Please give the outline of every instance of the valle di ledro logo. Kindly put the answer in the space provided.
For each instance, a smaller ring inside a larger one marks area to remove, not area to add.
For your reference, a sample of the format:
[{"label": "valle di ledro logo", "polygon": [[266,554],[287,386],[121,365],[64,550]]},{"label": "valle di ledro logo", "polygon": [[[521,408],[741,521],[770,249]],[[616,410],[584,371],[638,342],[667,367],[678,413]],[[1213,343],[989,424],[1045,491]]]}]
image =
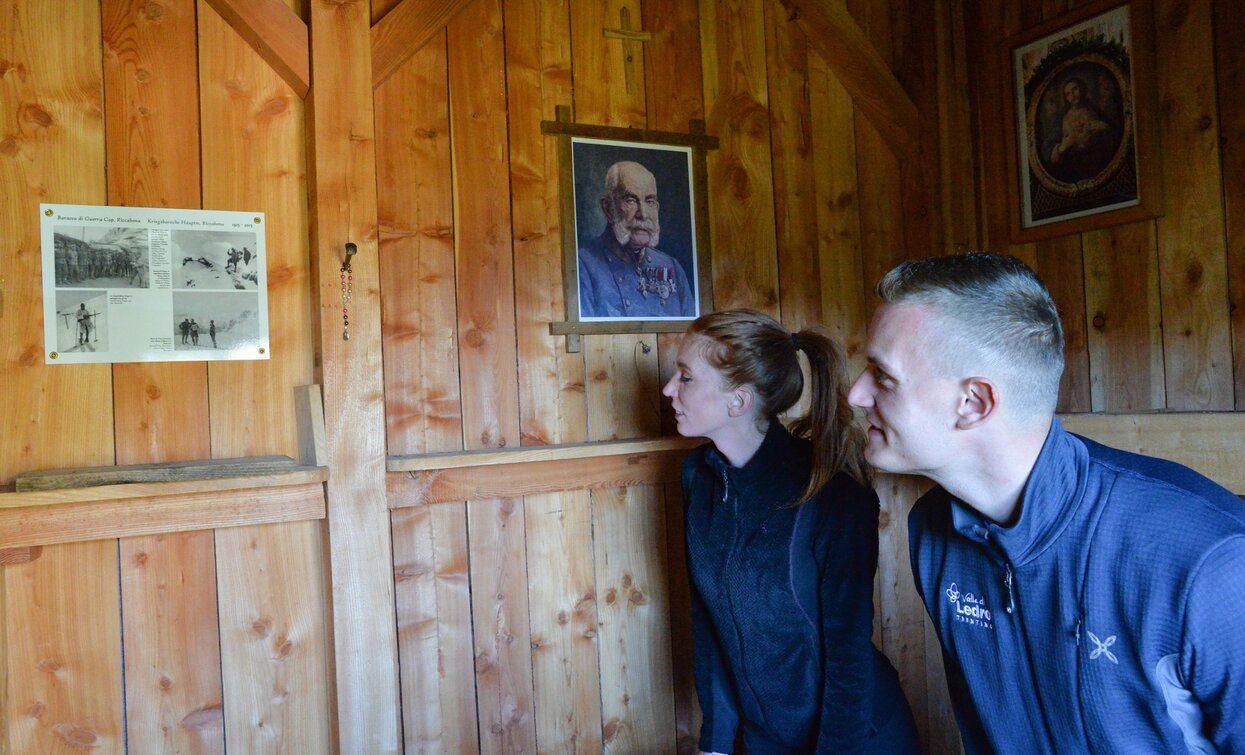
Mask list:
[{"label": "valle di ledro logo", "polygon": [[956,621],[988,629],[993,628],[991,611],[985,607],[984,598],[979,598],[970,593],[960,593],[957,584],[953,582],[945,592],[955,610],[954,617]]}]

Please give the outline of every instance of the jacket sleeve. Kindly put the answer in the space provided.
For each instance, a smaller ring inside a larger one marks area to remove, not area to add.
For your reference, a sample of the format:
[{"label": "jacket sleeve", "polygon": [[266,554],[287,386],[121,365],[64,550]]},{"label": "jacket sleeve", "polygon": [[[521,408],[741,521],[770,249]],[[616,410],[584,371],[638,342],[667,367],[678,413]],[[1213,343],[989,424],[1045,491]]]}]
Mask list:
[{"label": "jacket sleeve", "polygon": [[[693,676],[702,715],[699,749],[704,752],[729,753],[733,751],[736,733],[739,723],[738,703],[726,664],[705,601],[692,577],[692,572],[695,568],[689,547],[687,557],[691,605],[693,649]],[[682,474],[682,483],[685,512],[693,511],[692,498],[697,487],[695,469],[702,456],[701,450],[695,450],[685,459]],[[698,530],[689,520],[684,528],[689,538]]]},{"label": "jacket sleeve", "polygon": [[1223,541],[1206,555],[1194,576],[1187,598],[1185,638],[1181,665],[1186,684],[1199,704],[1202,716],[1201,731],[1220,752],[1245,752],[1245,641],[1245,593],[1240,588],[1245,582],[1245,536],[1237,535]]},{"label": "jacket sleeve", "polygon": [[861,490],[862,500],[832,501],[821,505],[840,508],[845,514],[832,523],[821,522],[814,540],[820,551],[819,593],[820,599],[819,615],[823,664],[823,688],[817,746],[817,752],[867,752],[871,733],[874,675],[874,649],[872,643],[874,575],[877,567],[879,509],[873,492]]}]

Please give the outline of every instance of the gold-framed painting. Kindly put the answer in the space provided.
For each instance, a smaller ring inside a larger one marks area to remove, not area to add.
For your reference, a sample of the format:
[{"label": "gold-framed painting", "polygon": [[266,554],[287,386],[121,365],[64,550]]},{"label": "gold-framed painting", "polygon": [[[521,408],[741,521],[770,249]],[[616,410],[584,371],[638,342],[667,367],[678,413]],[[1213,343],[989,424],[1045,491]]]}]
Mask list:
[{"label": "gold-framed painting", "polygon": [[1161,215],[1162,193],[1155,145],[1151,10],[1148,2],[1109,0],[1088,5],[1004,42],[1009,81],[1007,101],[1012,125],[1008,130],[1013,242],[1020,243],[1141,220]]}]

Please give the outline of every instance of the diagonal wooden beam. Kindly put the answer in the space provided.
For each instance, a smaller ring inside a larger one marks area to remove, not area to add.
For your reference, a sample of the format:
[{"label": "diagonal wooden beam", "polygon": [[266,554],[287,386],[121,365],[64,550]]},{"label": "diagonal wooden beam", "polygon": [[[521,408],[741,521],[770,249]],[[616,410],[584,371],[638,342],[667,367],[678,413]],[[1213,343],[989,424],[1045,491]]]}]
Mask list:
[{"label": "diagonal wooden beam", "polygon": [[267,62],[301,99],[306,97],[309,87],[310,75],[308,29],[306,23],[280,0],[207,0],[208,4]]},{"label": "diagonal wooden beam", "polygon": [[472,0],[404,0],[371,27],[372,63],[372,79],[373,89],[378,87],[411,56],[417,52],[445,27],[449,20]]},{"label": "diagonal wooden beam", "polygon": [[919,111],[879,53],[849,13],[841,0],[779,0],[788,15],[788,20],[797,24],[851,96],[856,107],[861,110],[898,156],[910,156],[918,147]]}]

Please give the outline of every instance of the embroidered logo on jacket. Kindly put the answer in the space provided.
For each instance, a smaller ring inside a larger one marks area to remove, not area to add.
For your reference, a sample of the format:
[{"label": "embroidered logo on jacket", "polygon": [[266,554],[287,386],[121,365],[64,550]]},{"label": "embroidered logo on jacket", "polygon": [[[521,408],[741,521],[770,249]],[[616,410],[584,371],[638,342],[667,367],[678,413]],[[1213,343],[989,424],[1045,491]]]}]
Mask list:
[{"label": "embroidered logo on jacket", "polygon": [[984,598],[978,598],[972,593],[960,593],[957,584],[953,582],[945,592],[955,611],[953,616],[956,621],[988,629],[993,628],[991,611],[985,607]]},{"label": "embroidered logo on jacket", "polygon": [[1090,660],[1098,659],[1100,656],[1104,656],[1113,663],[1118,665],[1118,658],[1108,649],[1116,642],[1117,638],[1114,634],[1102,640],[1091,631],[1087,630],[1087,634],[1094,646],[1089,655]]}]

